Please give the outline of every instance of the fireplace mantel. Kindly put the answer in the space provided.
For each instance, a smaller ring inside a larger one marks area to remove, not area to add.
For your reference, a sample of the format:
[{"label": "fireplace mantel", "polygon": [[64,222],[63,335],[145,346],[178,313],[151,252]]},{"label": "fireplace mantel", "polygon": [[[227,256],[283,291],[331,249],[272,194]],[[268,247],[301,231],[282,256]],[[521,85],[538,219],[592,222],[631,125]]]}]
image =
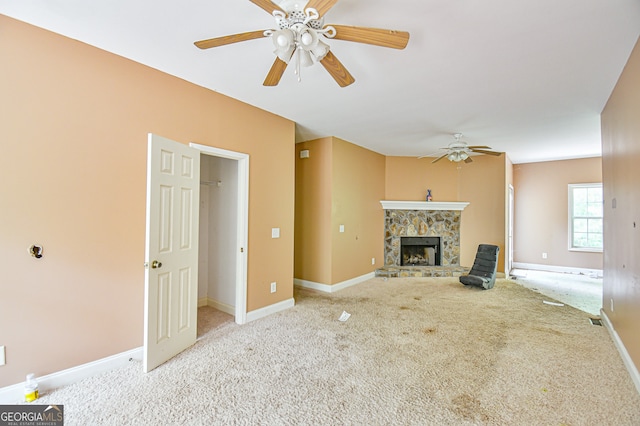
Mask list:
[{"label": "fireplace mantel", "polygon": [[431,202],[423,201],[399,201],[381,200],[380,202],[385,210],[443,210],[462,211],[470,202],[437,202],[429,201]]}]

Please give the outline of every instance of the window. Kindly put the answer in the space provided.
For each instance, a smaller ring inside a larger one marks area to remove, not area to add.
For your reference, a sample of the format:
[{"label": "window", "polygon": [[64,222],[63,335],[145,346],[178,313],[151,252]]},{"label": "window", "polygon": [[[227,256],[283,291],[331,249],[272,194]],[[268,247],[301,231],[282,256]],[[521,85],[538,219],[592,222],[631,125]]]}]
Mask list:
[{"label": "window", "polygon": [[603,247],[603,196],[601,183],[595,183],[591,184],[569,184],[569,250],[592,251],[602,251]]}]

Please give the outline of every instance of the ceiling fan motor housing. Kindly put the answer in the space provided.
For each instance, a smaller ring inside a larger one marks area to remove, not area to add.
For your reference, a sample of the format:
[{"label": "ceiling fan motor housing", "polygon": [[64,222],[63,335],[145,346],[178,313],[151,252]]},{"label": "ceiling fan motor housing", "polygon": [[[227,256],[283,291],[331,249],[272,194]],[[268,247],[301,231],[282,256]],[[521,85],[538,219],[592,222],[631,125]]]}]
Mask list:
[{"label": "ceiling fan motor housing", "polygon": [[299,10],[295,10],[291,11],[286,15],[279,11],[274,11],[273,15],[276,19],[276,23],[279,29],[287,29],[292,28],[297,25],[302,25],[307,26],[316,30],[321,30],[323,26],[323,18],[319,18],[317,11],[314,9],[310,8],[305,11]]},{"label": "ceiling fan motor housing", "polygon": [[313,57],[316,61],[320,61],[326,56],[330,49],[330,47],[319,39],[319,33],[329,37],[336,32],[332,27],[323,28],[323,19],[319,17],[318,11],[312,8],[308,8],[304,11],[296,9],[291,11],[286,15],[281,11],[277,10],[273,12],[279,30],[265,32],[265,35],[271,36],[276,50],[274,53],[283,61],[288,64],[297,51],[298,65],[307,66],[313,65]]}]

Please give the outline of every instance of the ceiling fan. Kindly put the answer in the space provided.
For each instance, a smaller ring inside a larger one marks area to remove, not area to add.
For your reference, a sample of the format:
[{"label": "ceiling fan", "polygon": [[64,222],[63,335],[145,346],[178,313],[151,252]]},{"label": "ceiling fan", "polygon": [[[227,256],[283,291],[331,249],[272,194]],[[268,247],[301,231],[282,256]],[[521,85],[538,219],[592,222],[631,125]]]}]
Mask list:
[{"label": "ceiling fan", "polygon": [[[449,144],[447,148],[442,148],[447,151],[432,161],[433,164],[444,158],[446,158],[453,162],[457,162],[464,161],[465,163],[469,163],[473,161],[470,155],[471,153],[486,154],[494,156],[498,156],[502,154],[501,152],[491,151],[491,147],[485,146],[470,146],[464,141],[462,141],[462,133],[455,133],[454,135],[455,141]],[[434,154],[430,155],[418,157],[419,158],[430,157]]]},{"label": "ceiling fan", "polygon": [[198,41],[194,43],[201,50],[264,37],[270,37],[274,45],[276,58],[263,83],[264,86],[276,86],[291,60],[295,59],[296,73],[300,82],[300,66],[311,66],[315,62],[320,62],[338,84],[343,88],[356,81],[330,50],[330,46],[323,42],[320,37],[368,44],[404,50],[409,40],[409,32],[373,28],[338,25],[324,25],[324,16],[339,0],[249,0],[275,17],[277,29],[258,30]]}]

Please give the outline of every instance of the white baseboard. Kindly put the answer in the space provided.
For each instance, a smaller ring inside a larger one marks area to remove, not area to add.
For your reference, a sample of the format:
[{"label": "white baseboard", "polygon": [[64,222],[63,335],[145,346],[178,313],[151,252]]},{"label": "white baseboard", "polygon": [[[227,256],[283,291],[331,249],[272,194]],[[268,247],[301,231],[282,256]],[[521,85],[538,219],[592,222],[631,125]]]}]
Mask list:
[{"label": "white baseboard", "polygon": [[601,316],[602,320],[622,358],[624,364],[631,377],[632,380],[638,392],[640,393],[640,374],[619,336],[615,330],[605,311],[601,309]]},{"label": "white baseboard", "polygon": [[235,307],[218,301],[214,299],[207,297],[203,297],[198,300],[198,308],[206,306],[212,307],[218,310],[233,316],[235,316]]},{"label": "white baseboard", "polygon": [[263,318],[270,315],[290,308],[294,306],[295,302],[293,298],[288,299],[253,311],[247,312],[246,318],[246,322],[249,322]]},{"label": "white baseboard", "polygon": [[[64,370],[40,377],[36,378],[40,392],[42,393],[71,384],[88,377],[126,365],[132,359],[141,360],[143,355],[143,348],[141,347]],[[23,402],[24,398],[24,383],[20,383],[0,388],[0,404],[11,404]]]},{"label": "white baseboard", "polygon": [[332,285],[323,284],[305,280],[294,278],[294,285],[301,287],[320,291],[330,293],[336,292],[345,288],[355,285],[373,278],[375,278],[375,271],[367,274],[348,280]]},{"label": "white baseboard", "polygon": [[235,307],[218,301],[210,298],[208,298],[208,306],[212,307],[218,310],[226,313],[230,315],[235,316]]},{"label": "white baseboard", "polygon": [[603,276],[603,269],[592,269],[550,265],[513,262],[512,268],[517,269],[522,269],[544,271],[551,272],[568,273],[588,275],[596,274],[596,276],[601,277]]}]

